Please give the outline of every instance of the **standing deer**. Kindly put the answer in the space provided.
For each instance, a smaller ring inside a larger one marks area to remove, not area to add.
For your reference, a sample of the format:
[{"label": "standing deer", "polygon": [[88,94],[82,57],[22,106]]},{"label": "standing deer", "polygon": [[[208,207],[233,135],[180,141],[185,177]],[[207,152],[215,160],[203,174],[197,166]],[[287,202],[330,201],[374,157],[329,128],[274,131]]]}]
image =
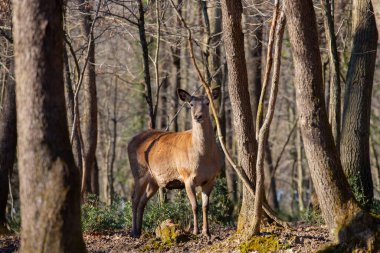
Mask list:
[{"label": "standing deer", "polygon": [[[184,90],[178,88],[177,92],[180,99],[185,102],[189,103],[191,107],[192,125],[192,129],[187,131],[179,132],[167,132],[156,130],[147,130],[133,137],[128,146],[128,154],[135,185],[132,200],[133,219],[132,230],[132,236],[139,237],[141,233],[142,221],[145,206],[148,200],[155,194],[159,187],[164,187],[168,189],[185,189],[192,207],[194,222],[193,234],[198,234],[197,207],[195,188],[200,186],[202,190],[202,201],[203,221],[202,234],[208,237],[210,236],[207,215],[209,203],[209,196],[213,188],[215,180],[221,168],[221,155],[217,145],[216,140],[209,113],[209,99],[205,96],[192,96]],[[220,95],[220,88],[212,89],[213,100]]]}]

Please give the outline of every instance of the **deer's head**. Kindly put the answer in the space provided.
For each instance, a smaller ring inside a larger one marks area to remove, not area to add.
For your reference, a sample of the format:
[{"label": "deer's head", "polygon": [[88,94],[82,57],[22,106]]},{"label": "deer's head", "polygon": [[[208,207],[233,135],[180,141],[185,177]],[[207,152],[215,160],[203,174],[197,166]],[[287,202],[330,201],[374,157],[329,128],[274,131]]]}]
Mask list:
[{"label": "deer's head", "polygon": [[[207,96],[203,95],[191,95],[186,91],[178,88],[177,92],[179,97],[183,102],[187,102],[190,105],[192,118],[194,122],[199,123],[203,123],[205,119],[208,119],[209,115],[209,102],[210,102]],[[219,88],[214,88],[212,91],[212,96],[214,100],[218,98],[220,94],[220,88],[218,87]]]}]

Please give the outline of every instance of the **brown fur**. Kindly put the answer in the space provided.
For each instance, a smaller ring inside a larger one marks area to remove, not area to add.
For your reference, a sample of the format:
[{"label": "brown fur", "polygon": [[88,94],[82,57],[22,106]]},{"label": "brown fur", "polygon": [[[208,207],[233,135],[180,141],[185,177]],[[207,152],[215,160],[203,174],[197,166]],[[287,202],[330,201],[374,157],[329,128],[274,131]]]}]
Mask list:
[{"label": "brown fur", "polygon": [[135,183],[134,193],[132,198],[133,212],[133,222],[132,235],[139,236],[141,232],[141,228],[142,218],[145,206],[150,197],[152,197],[159,187],[165,187],[169,189],[185,187],[188,196],[192,206],[194,217],[194,233],[198,233],[197,214],[197,208],[195,194],[195,187],[202,186],[203,216],[203,226],[202,233],[209,236],[207,217],[208,201],[215,179],[219,172],[221,167],[221,156],[217,145],[208,110],[208,99],[202,96],[196,97],[191,96],[186,99],[192,106],[192,121],[193,129],[188,131],[180,132],[167,132],[156,130],[147,130],[135,136],[130,142],[128,146],[128,154],[132,172],[134,177]]}]

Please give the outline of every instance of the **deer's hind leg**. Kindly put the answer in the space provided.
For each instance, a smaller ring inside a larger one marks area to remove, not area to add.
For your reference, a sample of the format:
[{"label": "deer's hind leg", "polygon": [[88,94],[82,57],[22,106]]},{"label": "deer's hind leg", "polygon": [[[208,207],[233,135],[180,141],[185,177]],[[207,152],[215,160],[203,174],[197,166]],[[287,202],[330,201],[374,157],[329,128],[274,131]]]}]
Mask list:
[{"label": "deer's hind leg", "polygon": [[145,188],[145,192],[142,195],[138,204],[137,209],[136,222],[136,226],[137,230],[141,233],[142,223],[144,210],[146,205],[148,201],[157,191],[159,187],[158,186],[154,180],[150,180],[147,184]]},{"label": "deer's hind leg", "polygon": [[135,182],[134,189],[132,197],[132,236],[135,237],[139,237],[141,233],[141,226],[139,230],[137,220],[137,212],[139,204],[147,186],[148,181],[143,177],[144,178],[135,178]]}]

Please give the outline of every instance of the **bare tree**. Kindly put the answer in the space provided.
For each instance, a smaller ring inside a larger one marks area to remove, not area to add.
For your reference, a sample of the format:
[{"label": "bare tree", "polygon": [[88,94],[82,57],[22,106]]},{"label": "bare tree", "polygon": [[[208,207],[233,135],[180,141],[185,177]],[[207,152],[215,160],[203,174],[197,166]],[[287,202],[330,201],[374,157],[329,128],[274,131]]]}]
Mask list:
[{"label": "bare tree", "polygon": [[80,211],[80,188],[79,173],[75,165],[70,143],[66,117],[63,76],[63,35],[62,12],[63,1],[31,0],[33,1],[13,1],[13,14],[15,53],[16,94],[17,114],[18,150],[22,228],[20,252],[86,252],[81,230]]}]

